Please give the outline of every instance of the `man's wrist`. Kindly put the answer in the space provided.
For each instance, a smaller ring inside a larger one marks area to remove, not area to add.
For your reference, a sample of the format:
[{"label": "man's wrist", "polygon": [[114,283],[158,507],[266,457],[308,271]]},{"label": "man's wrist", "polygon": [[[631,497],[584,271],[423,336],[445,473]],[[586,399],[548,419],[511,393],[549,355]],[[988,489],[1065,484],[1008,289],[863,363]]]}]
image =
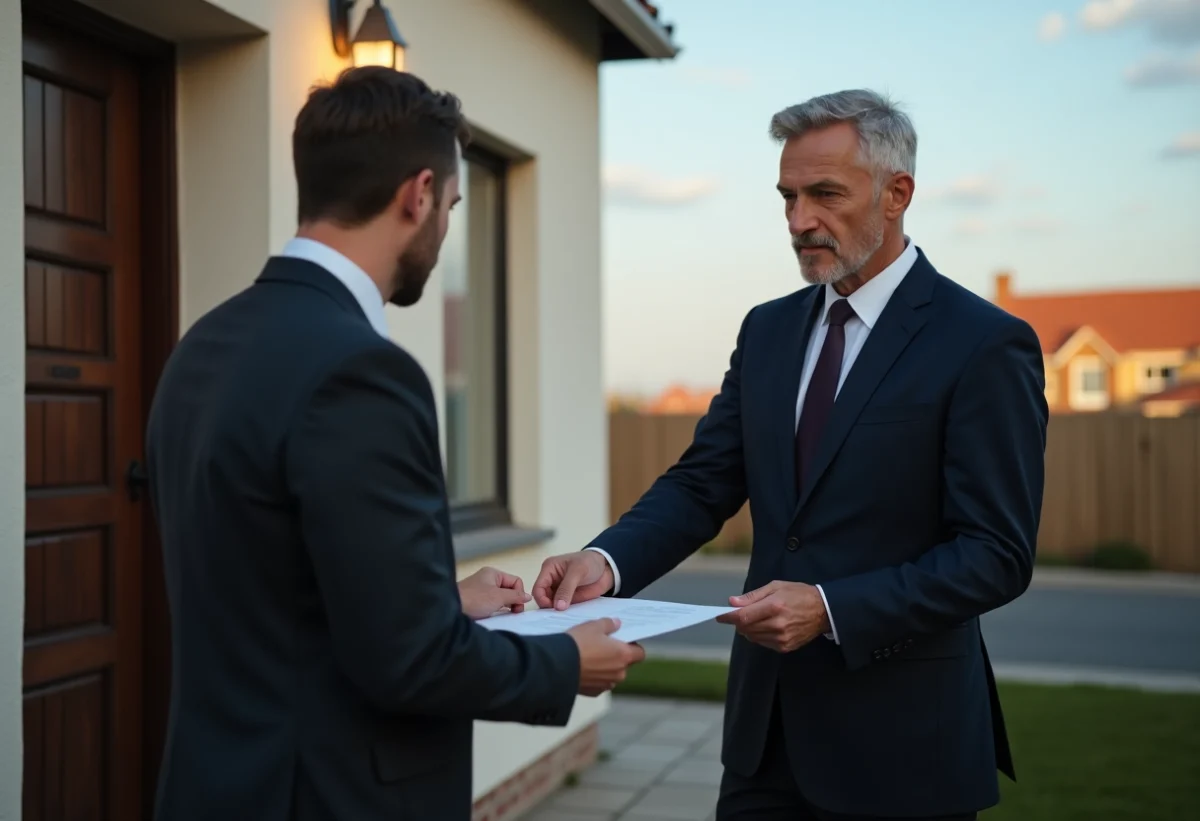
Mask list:
[{"label": "man's wrist", "polygon": [[829,604],[821,585],[815,585],[821,599],[825,614],[824,619],[823,632],[826,638],[831,640],[840,645],[840,643],[832,613],[829,607]]},{"label": "man's wrist", "polygon": [[607,551],[598,547],[589,545],[585,550],[599,553],[604,559],[612,575],[613,583],[610,591],[611,595],[615,596],[619,593],[621,585],[621,579],[619,570],[615,562]]}]

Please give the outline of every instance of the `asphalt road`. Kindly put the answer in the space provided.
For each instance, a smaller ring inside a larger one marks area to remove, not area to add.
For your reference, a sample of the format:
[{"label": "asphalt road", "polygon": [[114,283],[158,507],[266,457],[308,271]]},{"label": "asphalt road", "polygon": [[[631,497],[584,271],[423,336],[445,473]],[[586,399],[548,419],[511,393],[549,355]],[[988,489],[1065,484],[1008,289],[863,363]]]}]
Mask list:
[{"label": "asphalt road", "polygon": [[[1200,595],[1196,591],[1098,588],[1035,582],[1021,598],[983,617],[983,631],[992,662],[1102,668],[1150,673],[1200,674]],[[729,595],[741,593],[742,573],[690,572],[680,568],[647,588],[638,598],[727,606]],[[688,645],[716,649],[729,647],[733,634],[731,627],[711,622],[655,639],[655,645]]]}]

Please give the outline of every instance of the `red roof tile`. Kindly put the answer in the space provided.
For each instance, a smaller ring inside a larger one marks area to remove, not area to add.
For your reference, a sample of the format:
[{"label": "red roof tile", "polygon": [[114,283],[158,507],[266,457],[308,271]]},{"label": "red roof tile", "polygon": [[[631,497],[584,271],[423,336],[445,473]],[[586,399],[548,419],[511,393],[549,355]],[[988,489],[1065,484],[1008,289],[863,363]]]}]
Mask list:
[{"label": "red roof tile", "polygon": [[1074,333],[1083,326],[1090,326],[1116,351],[1167,349],[1191,349],[1200,344],[1200,288],[1180,289],[1110,291],[1029,295],[1012,293],[1008,278],[1002,275],[997,278],[996,304],[1030,323],[1040,339],[1044,353],[1053,354]]},{"label": "red roof tile", "polygon": [[713,398],[719,392],[715,389],[702,390],[692,390],[679,385],[673,385],[664,390],[661,394],[649,402],[646,407],[646,412],[652,414],[701,414],[706,413]]},{"label": "red roof tile", "polygon": [[1153,395],[1144,397],[1142,401],[1166,401],[1200,403],[1200,382],[1190,382],[1177,385]]}]

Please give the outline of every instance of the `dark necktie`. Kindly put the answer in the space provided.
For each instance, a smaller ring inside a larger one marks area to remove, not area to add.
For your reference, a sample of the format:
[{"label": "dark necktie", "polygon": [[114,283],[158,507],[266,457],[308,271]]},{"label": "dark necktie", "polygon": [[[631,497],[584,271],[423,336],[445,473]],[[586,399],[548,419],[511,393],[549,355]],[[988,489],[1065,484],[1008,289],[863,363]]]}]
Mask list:
[{"label": "dark necktie", "polygon": [[814,369],[807,388],[795,437],[797,493],[803,492],[805,475],[834,404],[841,372],[845,348],[845,322],[855,314],[847,299],[838,299],[829,307],[827,332]]}]

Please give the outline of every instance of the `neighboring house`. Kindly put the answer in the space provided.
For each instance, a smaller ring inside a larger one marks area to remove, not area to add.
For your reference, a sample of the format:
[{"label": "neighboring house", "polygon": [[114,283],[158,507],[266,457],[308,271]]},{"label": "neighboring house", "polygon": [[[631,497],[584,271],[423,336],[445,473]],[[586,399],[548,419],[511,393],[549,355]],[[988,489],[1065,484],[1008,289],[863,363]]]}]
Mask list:
[{"label": "neighboring house", "polygon": [[[1200,287],[1150,290],[1122,290],[1028,295],[1014,291],[1011,275],[1003,272],[995,277],[995,304],[1030,323],[1041,341],[1046,371],[1046,393],[1051,412],[1085,412],[1119,408],[1140,409],[1141,400],[1200,378]],[[1172,406],[1158,405],[1160,412]]]},{"label": "neighboring house", "polygon": [[[202,313],[248,284],[295,229],[296,201],[289,148],[293,120],[311,86],[350,65],[350,49],[335,49],[329,0],[9,0],[0,5],[0,255],[0,530],[0,818],[143,819],[153,794],[169,689],[169,637],[159,549],[140,478],[144,416],[160,369],[176,338]],[[439,398],[460,575],[491,563],[532,581],[544,556],[577,548],[607,524],[606,416],[601,374],[599,64],[612,59],[672,58],[677,48],[652,7],[632,0],[385,0],[407,44],[403,66],[460,96],[478,139],[466,158],[463,203],[425,299],[411,310],[387,309],[392,336],[423,362]],[[595,755],[595,724],[609,700],[580,699],[568,729],[478,724],[475,785],[480,818],[508,819]],[[350,32],[371,4],[358,0]],[[371,62],[398,55],[388,43]]]},{"label": "neighboring house", "polygon": [[1185,414],[1200,413],[1200,378],[1193,379],[1142,399],[1140,404],[1143,415],[1150,417],[1177,417]]},{"label": "neighboring house", "polygon": [[645,413],[662,415],[671,414],[689,415],[694,414],[706,414],[712,400],[719,391],[712,389],[691,389],[678,385],[674,385],[667,388],[656,397],[647,403],[644,410]]}]

